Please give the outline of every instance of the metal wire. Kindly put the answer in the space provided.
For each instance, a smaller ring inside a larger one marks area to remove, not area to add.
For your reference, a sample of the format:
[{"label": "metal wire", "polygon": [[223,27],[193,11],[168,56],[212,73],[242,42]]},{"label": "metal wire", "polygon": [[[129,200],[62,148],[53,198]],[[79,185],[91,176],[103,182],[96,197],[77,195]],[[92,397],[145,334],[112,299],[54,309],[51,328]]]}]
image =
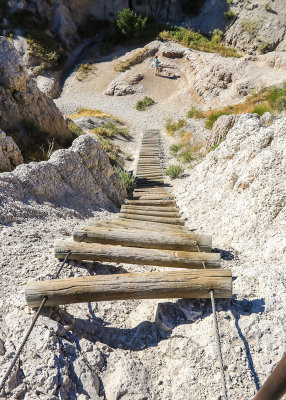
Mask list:
[{"label": "metal wire", "polygon": [[[0,384],[0,395],[4,388],[5,384],[13,369],[31,333],[45,304],[48,299],[47,295],[43,299],[41,304],[36,314],[33,319],[27,332],[24,338],[13,359],[9,367]],[[63,261],[56,274],[52,279],[57,279],[59,275],[71,252],[69,251],[66,255]],[[82,239],[83,240],[84,236]]]},{"label": "metal wire", "polygon": [[[222,379],[224,396],[225,400],[228,400],[227,393],[225,377],[224,372],[223,362],[222,358],[221,345],[219,330],[218,325],[216,310],[214,295],[214,290],[211,290],[210,293],[211,298],[212,308],[214,319],[215,336],[216,338],[217,350],[219,357],[219,361],[221,377]],[[198,252],[201,252],[199,245],[200,244],[195,245],[197,246]],[[206,269],[206,266],[204,262],[202,262],[204,269]]]},{"label": "metal wire", "polygon": [[219,331],[217,318],[216,311],[214,295],[214,289],[210,291],[211,298],[212,308],[214,319],[215,334],[216,338],[217,347],[219,358],[220,371],[223,385],[224,399],[228,400],[227,393],[225,377],[223,364],[221,348],[221,344]]}]

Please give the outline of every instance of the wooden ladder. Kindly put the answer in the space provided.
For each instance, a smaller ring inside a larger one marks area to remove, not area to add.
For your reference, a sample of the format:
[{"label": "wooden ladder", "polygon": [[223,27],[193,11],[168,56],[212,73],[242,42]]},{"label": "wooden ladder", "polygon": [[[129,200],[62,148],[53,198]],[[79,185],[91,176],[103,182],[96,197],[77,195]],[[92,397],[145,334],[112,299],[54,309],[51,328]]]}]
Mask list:
[{"label": "wooden ladder", "polygon": [[153,266],[180,268],[176,271],[148,272],[91,276],[35,282],[28,282],[25,292],[27,302],[30,307],[39,306],[44,296],[48,297],[46,306],[83,302],[129,299],[168,298],[210,298],[210,290],[214,290],[215,298],[230,298],[232,294],[232,275],[230,270],[220,269],[220,254],[211,252],[211,236],[192,233],[186,227],[169,186],[164,183],[163,168],[163,155],[158,130],[148,130],[143,133],[142,142],[137,164],[136,177],[136,188],[131,198],[127,198],[117,219],[109,221],[101,221],[78,226],[74,231],[73,240],[57,240],[55,244],[55,257],[62,259],[69,253],[68,259],[135,264]]}]

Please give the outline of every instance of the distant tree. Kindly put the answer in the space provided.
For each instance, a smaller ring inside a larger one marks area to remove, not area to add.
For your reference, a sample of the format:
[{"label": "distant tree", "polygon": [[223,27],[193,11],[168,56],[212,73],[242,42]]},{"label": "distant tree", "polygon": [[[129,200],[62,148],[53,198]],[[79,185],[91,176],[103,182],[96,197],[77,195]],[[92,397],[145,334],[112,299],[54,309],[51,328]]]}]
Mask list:
[{"label": "distant tree", "polygon": [[118,27],[123,35],[130,39],[135,37],[139,37],[144,31],[146,26],[147,18],[147,17],[144,18],[140,15],[138,15],[133,11],[129,8],[124,9],[118,13],[117,24]]}]

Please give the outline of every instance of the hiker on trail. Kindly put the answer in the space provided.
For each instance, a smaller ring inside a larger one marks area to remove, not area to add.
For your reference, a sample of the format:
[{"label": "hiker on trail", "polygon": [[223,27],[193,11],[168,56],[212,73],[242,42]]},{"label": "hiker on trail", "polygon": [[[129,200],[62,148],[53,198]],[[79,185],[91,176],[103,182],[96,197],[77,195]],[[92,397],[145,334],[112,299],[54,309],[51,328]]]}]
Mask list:
[{"label": "hiker on trail", "polygon": [[156,54],[154,62],[155,66],[155,75],[159,75],[159,65],[160,63],[158,59],[158,57]]}]

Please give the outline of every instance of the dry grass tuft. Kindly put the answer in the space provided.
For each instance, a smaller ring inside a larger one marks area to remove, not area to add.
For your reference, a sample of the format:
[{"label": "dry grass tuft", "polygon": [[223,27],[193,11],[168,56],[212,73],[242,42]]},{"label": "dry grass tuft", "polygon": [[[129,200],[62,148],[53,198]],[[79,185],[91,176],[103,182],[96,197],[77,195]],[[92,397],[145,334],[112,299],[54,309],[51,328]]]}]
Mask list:
[{"label": "dry grass tuft", "polygon": [[86,108],[79,108],[76,114],[69,115],[69,118],[73,120],[81,117],[93,117],[110,118],[122,124],[124,122],[119,118],[115,117],[107,113],[103,112],[99,110],[94,110]]},{"label": "dry grass tuft", "polygon": [[144,48],[138,51],[132,56],[128,58],[125,60],[121,60],[117,62],[114,66],[114,70],[117,72],[123,72],[127,70],[128,68],[132,66],[140,63],[146,58],[147,50],[148,49]]}]

